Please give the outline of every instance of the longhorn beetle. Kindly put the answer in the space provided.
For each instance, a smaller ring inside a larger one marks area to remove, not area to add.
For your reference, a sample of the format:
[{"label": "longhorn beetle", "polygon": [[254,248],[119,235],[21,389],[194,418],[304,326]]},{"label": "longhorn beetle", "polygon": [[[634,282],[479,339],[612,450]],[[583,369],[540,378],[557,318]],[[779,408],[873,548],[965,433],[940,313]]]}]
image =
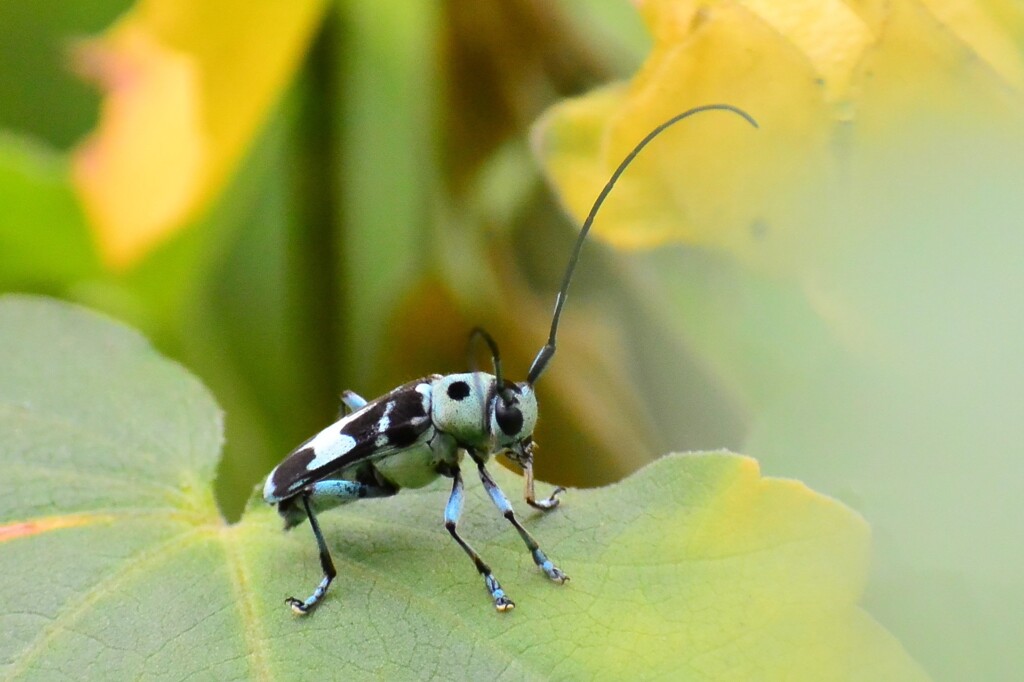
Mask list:
[{"label": "longhorn beetle", "polygon": [[546,511],[558,506],[561,486],[541,501],[534,494],[532,435],[539,412],[533,387],[555,354],[558,323],[582,246],[600,207],[622,173],[644,147],[669,126],[708,109],[733,112],[756,128],[755,119],[736,107],[722,103],[694,107],[667,120],[647,134],[620,163],[596,199],[577,237],[555,303],[548,340],[535,357],[524,383],[504,380],[497,344],[483,329],[474,329],[469,341],[482,337],[491,351],[494,375],[481,372],[427,376],[401,386],[370,402],[348,390],[342,395],[343,413],[338,420],[296,448],[269,474],[262,493],[267,503],[276,504],[288,530],[308,518],[318,547],[323,578],[307,600],[289,597],[286,601],[297,614],[306,614],[320,602],[337,573],[316,516],[319,512],[360,499],[392,496],[402,488],[420,488],[442,475],[454,480],[444,514],[445,528],[471,559],[483,579],[497,610],[504,611],[515,607],[485,562],[456,530],[463,506],[463,481],[460,467],[465,452],[470,457],[492,502],[521,536],[537,566],[554,582],[564,583],[569,577],[551,562],[530,533],[520,524],[509,502],[484,465],[492,455],[502,454],[522,468],[525,480],[525,500],[530,506]]}]

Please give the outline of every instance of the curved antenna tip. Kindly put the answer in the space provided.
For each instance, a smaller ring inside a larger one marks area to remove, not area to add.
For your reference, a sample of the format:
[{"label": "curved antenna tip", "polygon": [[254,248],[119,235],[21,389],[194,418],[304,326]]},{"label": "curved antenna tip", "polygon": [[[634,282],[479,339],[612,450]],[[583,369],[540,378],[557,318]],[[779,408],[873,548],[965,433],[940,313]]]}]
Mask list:
[{"label": "curved antenna tip", "polygon": [[759,124],[749,113],[732,104],[717,103],[693,107],[670,118],[657,126],[635,145],[615,170],[599,194],[583,224],[574,246],[557,296],[548,340],[535,357],[528,374],[527,383],[533,385],[543,372],[554,355],[556,346],[555,341],[561,313],[572,277],[586,237],[602,204],[622,174],[644,147],[667,128],[695,114],[712,110],[728,111],[741,117],[753,127],[759,130]]}]

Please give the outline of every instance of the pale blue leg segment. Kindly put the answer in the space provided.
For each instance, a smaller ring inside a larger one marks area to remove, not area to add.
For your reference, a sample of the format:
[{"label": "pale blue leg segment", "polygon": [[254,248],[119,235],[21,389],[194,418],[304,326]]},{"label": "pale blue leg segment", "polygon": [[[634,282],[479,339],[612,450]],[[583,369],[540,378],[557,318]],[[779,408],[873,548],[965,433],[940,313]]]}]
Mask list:
[{"label": "pale blue leg segment", "polygon": [[506,596],[500,585],[493,575],[490,568],[481,558],[472,547],[459,536],[456,527],[461,514],[464,500],[463,489],[463,483],[460,471],[456,468],[453,475],[453,488],[448,502],[445,509],[445,527],[456,541],[473,561],[477,570],[484,578],[485,584],[493,600],[497,610],[502,611],[514,608],[514,602]]},{"label": "pale blue leg segment", "polygon": [[342,404],[337,415],[339,419],[345,416],[350,412],[354,412],[366,406],[369,403],[363,398],[351,390],[345,390],[341,397]]},{"label": "pale blue leg segment", "polygon": [[[309,486],[301,498],[302,509],[308,519],[318,546],[323,578],[310,597],[303,602],[291,596],[285,600],[297,614],[304,615],[314,608],[325,594],[336,573],[334,565],[316,517],[317,513],[348,502],[371,497],[384,497],[396,494],[396,489],[373,486],[346,480],[324,480]],[[293,526],[295,521],[291,519]]]},{"label": "pale blue leg segment", "polygon": [[[317,514],[327,511],[341,505],[366,498],[386,497],[396,494],[397,489],[372,486],[352,481],[327,479],[308,486],[303,492],[313,510]],[[285,528],[289,529],[303,522],[307,516],[303,505],[297,500],[293,500],[289,503],[280,503],[279,510],[285,521]]]},{"label": "pale blue leg segment", "polygon": [[397,489],[368,485],[352,481],[327,479],[307,487],[308,495],[316,513],[320,513],[341,505],[366,498],[374,498],[387,497],[396,494]]},{"label": "pale blue leg segment", "polygon": [[311,596],[303,602],[293,597],[286,598],[286,603],[290,605],[295,613],[303,615],[309,612],[322,598],[326,592],[331,582],[337,575],[334,565],[317,520],[309,501],[309,497],[304,495],[301,499],[315,537],[318,546],[321,565],[324,575],[321,581]]},{"label": "pale blue leg segment", "polygon": [[517,530],[530,552],[536,564],[550,579],[559,583],[563,583],[570,578],[551,562],[533,537],[519,522],[507,498],[490,475],[481,460],[476,460],[481,481],[494,504],[504,516]]}]

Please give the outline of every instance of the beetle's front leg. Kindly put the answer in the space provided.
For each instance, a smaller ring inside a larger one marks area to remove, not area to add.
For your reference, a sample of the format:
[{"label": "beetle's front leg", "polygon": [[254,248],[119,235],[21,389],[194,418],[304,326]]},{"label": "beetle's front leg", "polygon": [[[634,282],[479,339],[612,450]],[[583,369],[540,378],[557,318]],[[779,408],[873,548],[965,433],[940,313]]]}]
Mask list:
[{"label": "beetle's front leg", "polygon": [[547,499],[541,500],[536,500],[535,495],[532,457],[522,464],[524,475],[525,485],[524,496],[525,500],[530,506],[543,511],[548,511],[557,507],[560,501],[557,496],[566,490],[565,488],[560,486],[555,489]]},{"label": "beetle's front leg", "polygon": [[471,453],[478,467],[480,478],[494,504],[504,516],[517,530],[530,552],[537,566],[541,568],[550,579],[559,583],[563,583],[570,578],[551,562],[533,537],[521,524],[515,515],[510,503],[486,469],[483,461]]}]

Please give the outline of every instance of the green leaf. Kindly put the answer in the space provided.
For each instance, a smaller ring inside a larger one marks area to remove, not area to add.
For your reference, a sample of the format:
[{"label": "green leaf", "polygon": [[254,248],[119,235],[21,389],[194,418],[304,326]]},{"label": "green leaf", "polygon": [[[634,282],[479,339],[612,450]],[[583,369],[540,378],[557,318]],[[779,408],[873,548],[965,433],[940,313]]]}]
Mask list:
[{"label": "green leaf", "polygon": [[[8,679],[88,676],[94,680],[148,677],[231,679],[320,679],[346,676],[504,678],[667,676],[689,679],[912,679],[924,677],[895,640],[857,606],[867,568],[868,528],[857,515],[797,482],[760,477],[755,461],[726,453],[666,456],[620,484],[601,489],[570,491],[562,508],[548,515],[526,514],[524,522],[574,580],[560,588],[541,578],[516,535],[472,485],[462,527],[520,605],[513,613],[495,613],[471,564],[441,528],[445,481],[386,500],[365,502],[324,517],[323,524],[341,574],[319,611],[307,618],[294,617],[281,601],[289,594],[305,594],[319,578],[315,546],[305,527],[285,534],[272,510],[255,502],[238,524],[225,525],[214,505],[210,482],[220,447],[221,414],[205,389],[178,366],[159,357],[139,335],[105,319],[63,304],[23,297],[4,297],[0,302],[0,456],[6,489],[0,499],[1,673]],[[498,481],[511,491],[518,478],[496,466]]]}]

